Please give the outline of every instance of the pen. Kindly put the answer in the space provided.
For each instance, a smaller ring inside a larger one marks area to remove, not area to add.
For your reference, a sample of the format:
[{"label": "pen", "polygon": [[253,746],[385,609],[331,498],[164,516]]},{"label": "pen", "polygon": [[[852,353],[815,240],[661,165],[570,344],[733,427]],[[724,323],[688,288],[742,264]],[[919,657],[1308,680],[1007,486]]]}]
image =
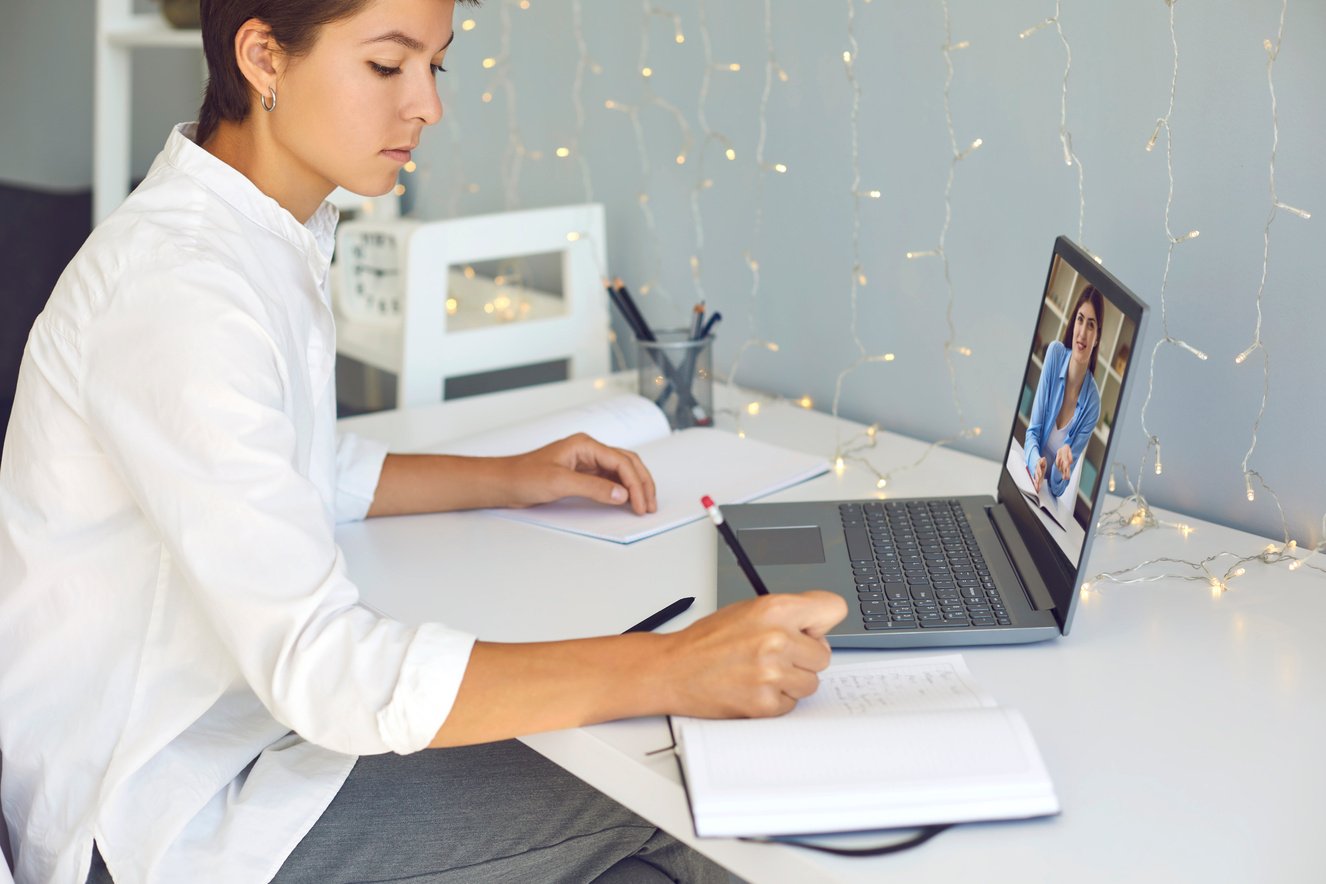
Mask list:
[{"label": "pen", "polygon": [[716,310],[706,321],[699,334],[699,339],[703,339],[708,337],[714,325],[722,320],[722,313]]},{"label": "pen", "polygon": [[694,597],[685,597],[669,605],[663,609],[624,631],[624,634],[635,632],[650,632],[677,616],[689,608],[694,601]]},{"label": "pen", "polygon": [[690,339],[693,341],[701,339],[701,333],[705,318],[705,311],[703,302],[696,304],[693,309],[692,322],[690,333]]},{"label": "pen", "polygon": [[616,277],[614,284],[621,303],[634,318],[633,324],[640,338],[649,342],[656,342],[656,337],[649,326],[621,279]]},{"label": "pen", "polygon": [[636,317],[632,314],[622,300],[620,295],[610,282],[605,281],[605,287],[612,302],[618,310],[634,336],[638,339],[643,337],[642,333],[636,321]]},{"label": "pen", "polygon": [[748,579],[757,595],[767,595],[769,591],[756,571],[753,564],[740,544],[735,534],[724,519],[718,507],[708,495],[702,497],[701,502],[731,550]]}]

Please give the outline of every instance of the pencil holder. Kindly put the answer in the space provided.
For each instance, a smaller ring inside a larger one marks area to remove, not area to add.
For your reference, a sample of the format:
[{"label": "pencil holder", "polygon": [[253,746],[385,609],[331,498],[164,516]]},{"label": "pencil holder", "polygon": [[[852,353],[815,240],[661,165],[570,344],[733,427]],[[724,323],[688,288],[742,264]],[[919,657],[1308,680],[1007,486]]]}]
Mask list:
[{"label": "pencil holder", "polygon": [[688,330],[657,331],[655,341],[637,340],[638,393],[657,404],[664,413],[672,429],[676,430],[696,426],[711,426],[713,422],[712,349],[713,335],[693,340]]}]

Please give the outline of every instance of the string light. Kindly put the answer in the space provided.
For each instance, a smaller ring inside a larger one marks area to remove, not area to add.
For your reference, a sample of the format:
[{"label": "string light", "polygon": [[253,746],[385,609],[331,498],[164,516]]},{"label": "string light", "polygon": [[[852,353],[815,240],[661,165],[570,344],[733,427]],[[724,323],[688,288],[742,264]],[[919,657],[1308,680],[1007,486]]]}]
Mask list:
[{"label": "string light", "polygon": [[947,296],[945,317],[948,335],[943,345],[944,356],[949,375],[952,398],[960,429],[966,430],[966,421],[959,394],[956,367],[953,358],[954,352],[970,357],[971,349],[955,345],[956,329],[953,317],[955,295],[946,243],[951,224],[953,207],[952,194],[957,165],[983,144],[983,139],[978,137],[963,151],[958,150],[951,103],[951,87],[954,75],[952,52],[970,46],[970,40],[953,44],[949,0],[943,0],[942,5],[945,34],[945,42],[942,50],[946,68],[946,75],[943,92],[943,103],[951,157],[944,194],[945,214],[937,248],[942,264]]},{"label": "string light", "polygon": [[[971,348],[954,344],[956,333],[953,317],[955,296],[946,249],[946,241],[952,218],[952,192],[957,164],[983,145],[983,139],[977,138],[962,150],[958,149],[951,107],[951,86],[954,73],[951,52],[970,47],[970,41],[953,42],[948,1],[942,3],[945,37],[941,47],[946,65],[943,99],[949,144],[949,169],[944,193],[945,217],[937,248],[904,253],[909,260],[924,257],[940,257],[947,290],[946,320],[949,334],[943,345],[945,361],[948,367],[952,397],[960,429],[956,435],[931,444],[916,461],[883,472],[864,457],[855,457],[860,452],[874,448],[876,440],[873,426],[862,443],[852,439],[845,445],[839,438],[837,446],[839,457],[851,455],[877,476],[876,488],[883,490],[894,473],[917,468],[935,450],[961,440],[979,437],[980,427],[967,427],[958,389],[953,353],[970,357]],[[842,54],[853,97],[851,122],[853,219],[853,274],[851,294],[852,335],[859,352],[858,358],[838,375],[832,414],[837,417],[843,384],[848,374],[870,363],[895,361],[894,353],[869,354],[857,331],[858,311],[858,291],[867,281],[860,267],[860,201],[862,197],[877,198],[878,191],[860,191],[859,119],[860,85],[854,69],[859,50],[855,34],[855,5],[849,0],[848,29],[849,50]]]},{"label": "string light", "polygon": [[[836,378],[831,413],[835,419],[836,460],[841,464],[847,451],[840,436],[841,423],[838,419],[843,385],[846,378],[855,371],[872,363],[894,361],[893,353],[871,354],[860,336],[859,325],[859,296],[862,273],[860,241],[861,236],[861,196],[860,135],[859,121],[861,98],[860,82],[855,73],[855,61],[859,54],[859,46],[856,35],[856,0],[847,0],[847,40],[849,48],[842,53],[844,68],[851,94],[850,127],[850,149],[852,180],[849,192],[852,197],[851,271],[849,275],[850,313],[851,318],[850,333],[858,352],[857,358],[842,370]],[[876,470],[867,463],[869,468],[883,478]],[[873,448],[873,436],[869,444]]]},{"label": "string light", "polygon": [[[662,249],[652,213],[650,196],[652,175],[640,113],[648,108],[661,109],[675,121],[677,138],[673,155],[681,165],[696,170],[692,199],[696,200],[699,192],[713,188],[723,189],[725,181],[718,173],[705,174],[706,147],[710,141],[716,142],[729,162],[749,162],[758,173],[755,179],[759,188],[750,245],[743,254],[751,277],[750,339],[740,347],[737,359],[749,349],[778,353],[777,343],[756,336],[761,288],[760,262],[754,253],[759,248],[765,208],[763,187],[767,183],[766,176],[787,174],[788,166],[767,156],[768,108],[773,80],[788,82],[788,73],[777,61],[774,55],[771,0],[765,0],[765,25],[768,56],[765,67],[765,87],[760,106],[760,136],[754,150],[748,153],[744,144],[739,148],[720,133],[713,131],[704,117],[708,108],[707,87],[712,72],[740,74],[743,66],[737,63],[716,61],[711,56],[704,0],[696,0],[700,5],[700,32],[705,44],[704,70],[699,72],[705,79],[706,86],[702,86],[698,107],[700,142],[696,141],[684,115],[673,105],[653,93],[651,80],[659,80],[667,65],[649,64],[649,27],[642,27],[640,64],[632,72],[636,74],[621,82],[635,82],[640,89],[639,97],[628,95],[615,97],[604,102],[606,110],[622,113],[630,120],[636,141],[642,179],[637,201],[651,236],[656,259],[655,268],[662,265]],[[857,343],[859,357],[838,379],[835,391],[833,411],[837,418],[844,376],[850,372],[876,362],[887,363],[894,361],[894,353],[870,353],[857,330],[857,295],[869,282],[860,246],[861,224],[861,208],[863,200],[881,200],[881,191],[861,184],[858,123],[861,106],[861,82],[857,77],[856,64],[861,60],[854,27],[862,11],[855,2],[848,2],[848,44],[842,52],[843,63],[853,94],[852,128],[853,174],[853,248],[849,279],[852,285],[853,307],[852,339]],[[481,96],[489,104],[495,94],[507,98],[508,151],[503,164],[503,182],[507,205],[513,207],[518,203],[520,177],[525,160],[536,161],[544,151],[527,149],[519,133],[509,52],[510,24],[506,9],[513,3],[524,10],[530,8],[529,4],[510,0],[500,0],[499,9],[503,17],[503,39],[501,47],[489,54],[491,65],[484,69],[491,78]],[[580,59],[572,95],[577,104],[574,138],[564,138],[562,147],[544,146],[547,155],[565,159],[573,158],[581,166],[582,188],[588,201],[592,193],[585,151],[585,119],[583,104],[586,72],[601,70],[590,58],[582,27],[582,0],[572,0],[572,17]],[[950,134],[950,177],[945,191],[946,215],[938,248],[906,252],[907,260],[938,257],[943,263],[948,281],[950,255],[946,251],[946,235],[952,226],[948,210],[956,163],[969,157],[982,146],[982,139],[974,139],[959,150],[948,101],[953,72],[951,53],[970,48],[970,41],[951,39],[949,9],[945,3],[944,12],[946,38],[943,47],[948,74],[945,83],[945,112]],[[1072,135],[1067,126],[1066,106],[1072,56],[1060,19],[1061,3],[1056,0],[1054,18],[1048,18],[1020,34],[1024,38],[1054,24],[1066,53],[1061,92],[1060,137],[1067,166],[1077,166],[1079,206],[1078,240],[1083,240],[1085,210],[1084,177],[1082,166],[1073,149]],[[1166,136],[1170,189],[1166,207],[1165,232],[1170,248],[1197,239],[1201,234],[1195,229],[1176,234],[1171,231],[1169,213],[1174,191],[1170,116],[1168,112],[1165,117],[1159,118],[1147,144],[1147,151],[1153,150],[1163,130]],[[1141,495],[1141,470],[1136,485],[1128,481],[1138,508],[1130,519],[1131,526],[1140,530],[1160,526],[1172,527],[1186,538],[1193,530],[1186,524],[1168,523],[1158,518]],[[1285,560],[1291,570],[1315,566],[1315,560],[1309,562],[1322,546],[1321,542],[1309,549],[1305,543],[1306,556],[1293,554],[1286,532],[1286,544],[1252,558],[1270,564]],[[851,440],[849,445],[839,445],[834,460],[837,470],[846,469],[848,461],[865,460],[862,456],[878,439],[873,425],[862,439]],[[1246,573],[1240,564],[1222,572],[1214,562],[1224,563],[1224,558],[1199,564],[1197,577],[1208,579],[1214,577],[1221,592]],[[1309,220],[1312,213],[1276,198],[1274,186],[1274,165],[1275,153],[1272,149],[1271,215],[1267,223],[1269,241],[1269,222],[1280,210],[1301,220]],[[691,251],[693,279],[698,283],[705,268],[704,230],[697,223],[695,247]],[[663,16],[672,21],[675,42],[684,43],[680,16],[657,8],[646,0],[641,4],[646,16]],[[946,356],[970,356],[970,349],[958,345],[954,339],[952,321],[955,308],[950,284],[949,337],[945,342]],[[1253,343],[1234,359],[1240,365],[1263,347],[1260,338],[1261,302],[1262,289],[1258,291],[1258,328]],[[1205,360],[1207,355],[1189,343],[1170,337],[1167,325],[1165,343],[1173,344],[1198,359]],[[637,291],[642,295],[652,291],[667,297],[656,268],[654,273]],[[1279,46],[1278,38],[1275,42],[1267,41],[1268,63],[1268,83],[1271,87],[1274,116],[1274,86],[1270,70]],[[455,193],[479,193],[479,183],[466,181],[457,164],[448,168],[455,169],[461,185]],[[1174,34],[1173,3],[1169,4],[1171,41],[1174,45],[1174,80],[1177,79],[1178,49]],[[1261,481],[1255,470],[1245,470],[1245,492],[1255,494],[1254,477]],[[885,489],[889,480],[885,474],[875,470],[877,489]],[[1155,437],[1155,473],[1161,474],[1159,438]],[[785,401],[807,408],[812,407],[809,396]],[[1167,258],[1162,291],[1162,316],[1170,262]],[[1117,582],[1133,582],[1124,571],[1107,578]],[[1116,476],[1111,468],[1108,483],[1111,493],[1116,489]],[[738,365],[735,361],[727,379],[734,383]],[[654,147],[659,140],[651,127],[649,142]],[[979,434],[979,428],[971,428],[965,438],[973,438]],[[1255,449],[1257,429],[1253,428],[1253,445],[1248,452],[1249,458]],[[1171,82],[1170,114],[1174,108],[1173,81]],[[697,200],[692,207],[696,220],[700,220]],[[452,154],[458,164],[463,152],[455,149]],[[449,125],[459,119],[459,115],[447,114]],[[459,25],[464,31],[475,28],[466,21]],[[950,381],[956,380],[953,364],[950,360]],[[1152,384],[1154,377],[1156,353],[1152,353]],[[1165,579],[1167,575],[1148,575],[1145,579]],[[954,400],[961,421],[961,407],[956,395]],[[456,85],[444,78],[445,88],[452,89]],[[1324,519],[1322,541],[1326,542],[1326,519]],[[426,168],[419,179],[426,182],[428,172]],[[952,440],[942,440],[931,447],[942,446]],[[1143,432],[1151,436],[1146,427],[1144,414]],[[1274,494],[1263,484],[1263,492]],[[1282,6],[1281,29],[1282,35],[1284,12]],[[1201,573],[1201,568],[1208,568],[1210,574]]]},{"label": "string light", "polygon": [[1056,0],[1054,15],[1020,32],[1019,38],[1024,39],[1053,24],[1057,32],[1065,53],[1065,63],[1062,80],[1061,93],[1061,110],[1059,132],[1064,162],[1069,167],[1076,166],[1078,174],[1079,216],[1077,243],[1085,249],[1084,230],[1085,206],[1084,171],[1081,161],[1073,149],[1072,136],[1067,126],[1067,109],[1068,85],[1072,61],[1071,49],[1063,30],[1061,18],[1061,0]]},{"label": "string light", "polygon": [[[1274,67],[1282,44],[1287,10],[1287,0],[1282,0],[1277,33],[1273,43],[1269,38],[1262,42],[1267,55],[1266,74],[1271,107],[1272,131],[1272,144],[1269,162],[1269,181],[1268,185],[1270,208],[1263,230],[1263,250],[1261,274],[1255,300],[1257,319],[1252,344],[1235,358],[1235,364],[1242,364],[1253,351],[1261,350],[1263,357],[1263,379],[1261,402],[1252,428],[1250,445],[1242,461],[1247,498],[1251,503],[1255,498],[1252,482],[1254,476],[1271,496],[1280,514],[1284,535],[1288,541],[1288,526],[1278,496],[1265,482],[1260,473],[1250,467],[1249,463],[1256,448],[1261,421],[1266,411],[1269,395],[1269,359],[1261,338],[1261,331],[1263,315],[1262,305],[1268,275],[1271,228],[1283,203],[1278,198],[1276,184],[1276,162],[1279,139],[1278,105],[1274,80]],[[1291,213],[1305,221],[1311,214],[1295,208]]]},{"label": "string light", "polygon": [[576,157],[581,177],[584,202],[589,203],[593,202],[593,192],[590,171],[585,151],[583,147],[586,118],[584,100],[585,74],[593,65],[583,27],[583,17],[582,0],[572,0],[571,6],[573,38],[577,48],[578,58],[571,93],[575,126],[575,133],[571,151],[565,152],[567,148],[559,148],[556,153],[560,157],[564,157],[572,151]]},{"label": "string light", "polygon": [[748,337],[738,348],[727,374],[727,383],[736,385],[737,372],[744,354],[756,344],[757,321],[757,309],[760,303],[761,278],[759,261],[752,256],[763,231],[765,201],[765,177],[773,169],[764,156],[768,135],[768,111],[774,76],[782,69],[777,61],[773,36],[771,0],[763,0],[763,20],[766,55],[764,80],[757,115],[757,138],[755,150],[755,166],[757,170],[754,214],[750,244],[744,254],[751,280],[746,327]]},{"label": "string light", "polygon": [[[1141,423],[1147,446],[1144,459],[1154,450],[1156,475],[1162,475],[1159,436],[1147,427],[1147,413],[1154,389],[1156,357],[1162,346],[1169,344],[1179,347],[1202,361],[1207,361],[1207,354],[1188,343],[1171,335],[1168,322],[1168,284],[1175,246],[1199,237],[1199,231],[1194,229],[1180,237],[1173,235],[1170,220],[1174,197],[1175,181],[1173,166],[1173,138],[1171,121],[1175,105],[1179,67],[1179,51],[1175,26],[1175,8],[1173,3],[1167,3],[1170,41],[1172,49],[1172,68],[1168,107],[1165,114],[1159,118],[1147,145],[1148,152],[1152,149],[1162,131],[1165,135],[1168,186],[1164,215],[1164,227],[1167,244],[1166,260],[1161,282],[1159,299],[1163,333],[1154,346],[1150,357],[1147,395],[1141,409]],[[1139,469],[1138,482],[1130,499],[1142,510],[1146,505],[1141,489],[1143,470]],[[1151,524],[1144,521],[1143,529]]]}]

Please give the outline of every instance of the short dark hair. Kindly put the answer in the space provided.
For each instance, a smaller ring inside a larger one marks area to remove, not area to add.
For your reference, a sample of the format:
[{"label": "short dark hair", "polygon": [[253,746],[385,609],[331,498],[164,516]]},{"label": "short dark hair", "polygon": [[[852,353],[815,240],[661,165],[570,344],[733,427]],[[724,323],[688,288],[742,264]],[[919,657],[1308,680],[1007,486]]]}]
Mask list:
[{"label": "short dark hair", "polygon": [[[323,26],[355,15],[372,0],[200,0],[200,22],[204,52],[209,74],[201,107],[195,141],[201,145],[208,140],[222,120],[242,122],[251,110],[250,86],[239,70],[234,45],[238,29],[249,19],[258,19],[270,27],[273,38],[287,55],[298,56],[309,52]],[[476,7],[481,0],[457,0]]]},{"label": "short dark hair", "polygon": [[1094,374],[1097,364],[1097,359],[1100,343],[1103,336],[1103,297],[1098,289],[1091,285],[1087,285],[1075,300],[1073,308],[1069,315],[1062,342],[1071,352],[1073,335],[1077,313],[1083,303],[1089,301],[1094,308],[1097,324],[1097,339],[1091,353],[1089,367],[1089,372]]}]

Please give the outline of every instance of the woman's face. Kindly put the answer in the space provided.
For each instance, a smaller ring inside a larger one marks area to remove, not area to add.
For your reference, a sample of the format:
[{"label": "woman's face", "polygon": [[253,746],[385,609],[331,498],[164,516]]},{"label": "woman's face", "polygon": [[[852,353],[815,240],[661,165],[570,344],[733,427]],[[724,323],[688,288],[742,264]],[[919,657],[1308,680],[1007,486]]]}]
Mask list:
[{"label": "woman's face", "polygon": [[276,85],[278,107],[270,118],[272,135],[296,163],[292,175],[341,186],[361,195],[380,195],[390,190],[419,140],[422,129],[439,121],[443,113],[434,78],[453,35],[452,20],[455,0],[373,0],[356,15],[324,26],[308,54],[291,60]]},{"label": "woman's face", "polygon": [[1071,359],[1081,364],[1088,365],[1099,336],[1098,321],[1095,309],[1090,301],[1083,301],[1078,307],[1074,322]]}]

